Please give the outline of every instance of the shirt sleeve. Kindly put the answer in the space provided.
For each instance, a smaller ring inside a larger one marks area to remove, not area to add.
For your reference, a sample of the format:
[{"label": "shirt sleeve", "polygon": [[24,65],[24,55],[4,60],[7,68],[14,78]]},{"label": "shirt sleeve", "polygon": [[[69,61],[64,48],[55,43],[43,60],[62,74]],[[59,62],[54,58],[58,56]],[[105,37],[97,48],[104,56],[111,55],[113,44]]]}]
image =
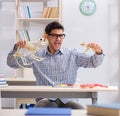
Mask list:
[{"label": "shirt sleeve", "polygon": [[[20,57],[14,57],[14,55],[16,51],[15,45],[13,49],[8,55],[7,58],[7,65],[13,68],[21,68],[25,67],[30,68],[32,67],[32,62],[33,62],[31,58],[28,56],[22,57],[24,58]],[[24,61],[28,64],[26,65],[25,63],[24,65]]]},{"label": "shirt sleeve", "polygon": [[76,57],[76,63],[78,67],[89,68],[95,68],[102,64],[104,58],[104,54],[101,54],[99,55],[95,53],[92,55],[91,56],[84,53],[78,53]]}]

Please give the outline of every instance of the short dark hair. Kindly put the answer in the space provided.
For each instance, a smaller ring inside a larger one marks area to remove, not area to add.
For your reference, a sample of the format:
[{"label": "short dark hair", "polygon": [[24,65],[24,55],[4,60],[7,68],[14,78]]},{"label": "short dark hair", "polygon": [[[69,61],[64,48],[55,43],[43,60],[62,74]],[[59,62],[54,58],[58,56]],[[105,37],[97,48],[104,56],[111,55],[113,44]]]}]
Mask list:
[{"label": "short dark hair", "polygon": [[54,29],[62,29],[64,32],[64,28],[59,22],[55,21],[50,23],[45,27],[45,30],[46,34],[50,34],[50,32]]}]

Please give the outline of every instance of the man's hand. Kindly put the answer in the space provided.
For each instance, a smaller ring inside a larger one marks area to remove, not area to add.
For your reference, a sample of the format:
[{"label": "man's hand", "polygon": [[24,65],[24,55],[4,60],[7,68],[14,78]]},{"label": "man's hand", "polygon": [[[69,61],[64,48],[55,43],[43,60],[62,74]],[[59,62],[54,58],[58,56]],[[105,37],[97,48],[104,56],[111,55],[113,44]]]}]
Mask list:
[{"label": "man's hand", "polygon": [[19,41],[14,45],[18,48],[26,48],[26,41],[19,40],[21,41]]},{"label": "man's hand", "polygon": [[89,43],[88,42],[87,47],[93,49],[96,53],[96,54],[100,55],[98,54],[102,54],[103,51],[102,50],[101,46],[96,43]]}]

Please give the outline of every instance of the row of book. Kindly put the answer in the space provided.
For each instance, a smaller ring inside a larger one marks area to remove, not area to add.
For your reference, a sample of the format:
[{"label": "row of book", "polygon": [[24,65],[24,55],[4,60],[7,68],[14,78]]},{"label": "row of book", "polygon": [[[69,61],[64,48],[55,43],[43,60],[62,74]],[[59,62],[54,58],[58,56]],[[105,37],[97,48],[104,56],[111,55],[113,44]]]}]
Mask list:
[{"label": "row of book", "polygon": [[18,9],[18,17],[23,18],[31,18],[30,7],[27,5],[22,5],[24,6],[19,6]]},{"label": "row of book", "polygon": [[28,30],[22,29],[18,29],[20,30],[16,30],[17,40],[21,40],[22,39],[23,40],[30,41],[30,36]]},{"label": "row of book", "polygon": [[[31,41],[31,37],[28,30],[26,29],[20,29],[16,30],[16,32],[17,40],[22,40]],[[42,38],[46,39],[45,38],[45,33],[44,31]]]},{"label": "row of book", "polygon": [[43,9],[42,18],[58,18],[59,16],[59,8],[57,7],[46,7]]},{"label": "row of book", "polygon": [[[47,7],[43,8],[43,10],[41,18],[58,18],[59,16],[59,8],[57,7]],[[30,7],[27,5],[23,5],[25,6],[19,6],[18,9],[18,17],[21,18],[31,18],[31,14]]]},{"label": "row of book", "polygon": [[71,116],[71,108],[46,108],[32,107],[34,108],[29,108],[25,114],[25,116]]}]

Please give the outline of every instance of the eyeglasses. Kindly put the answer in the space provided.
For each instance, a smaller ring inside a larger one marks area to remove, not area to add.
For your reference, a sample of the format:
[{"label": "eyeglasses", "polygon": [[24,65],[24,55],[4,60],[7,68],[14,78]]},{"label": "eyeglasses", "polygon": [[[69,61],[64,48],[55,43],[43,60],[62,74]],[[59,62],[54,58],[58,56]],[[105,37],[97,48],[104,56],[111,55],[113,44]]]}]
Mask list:
[{"label": "eyeglasses", "polygon": [[57,39],[59,36],[60,39],[64,39],[65,38],[65,34],[47,34],[54,39]]}]

